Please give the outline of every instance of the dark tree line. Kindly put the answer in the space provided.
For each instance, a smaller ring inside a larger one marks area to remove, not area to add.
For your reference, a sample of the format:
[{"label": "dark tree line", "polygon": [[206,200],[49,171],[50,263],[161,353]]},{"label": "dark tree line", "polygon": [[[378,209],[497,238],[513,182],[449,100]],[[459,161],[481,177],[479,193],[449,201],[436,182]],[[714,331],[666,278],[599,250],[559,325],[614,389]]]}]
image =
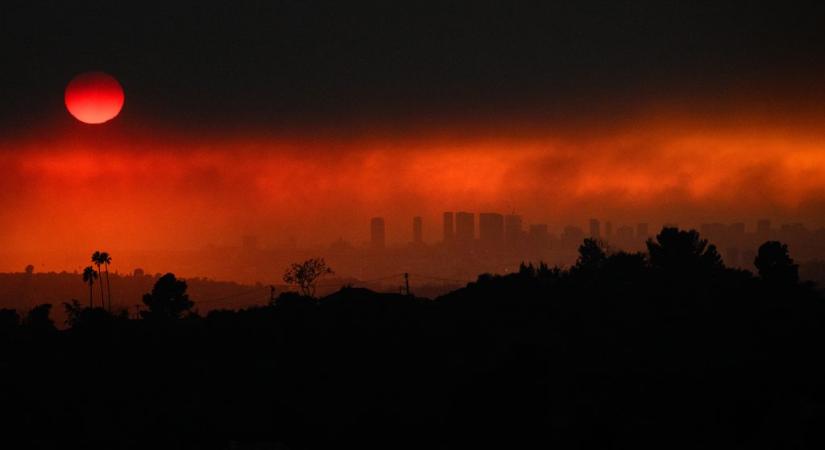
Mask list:
[{"label": "dark tree line", "polygon": [[73,302],[66,305],[70,329],[58,332],[48,318],[49,305],[37,307],[21,318],[14,310],[0,310],[0,371],[5,434],[44,442],[95,441],[105,447],[239,448],[245,443],[279,443],[287,448],[468,448],[493,445],[504,448],[821,448],[825,411],[825,366],[819,352],[825,337],[825,304],[813,286],[799,281],[797,267],[783,244],[769,241],[760,247],[755,263],[759,274],[726,267],[716,248],[693,231],[664,228],[640,253],[614,252],[597,240],[584,240],[577,263],[569,269],[524,263],[516,274],[479,276],[478,281],[434,300],[348,288],[319,299],[296,293],[283,293],[270,305],[238,310],[218,310],[199,317],[186,293],[186,283],[167,273],[143,299],[147,309],[139,321]]}]

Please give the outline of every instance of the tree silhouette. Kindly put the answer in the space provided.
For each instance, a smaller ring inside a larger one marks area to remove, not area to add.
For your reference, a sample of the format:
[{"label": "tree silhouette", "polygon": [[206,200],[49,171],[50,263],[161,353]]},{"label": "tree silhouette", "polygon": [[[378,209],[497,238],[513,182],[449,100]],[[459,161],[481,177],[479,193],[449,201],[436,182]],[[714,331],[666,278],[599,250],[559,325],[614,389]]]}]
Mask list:
[{"label": "tree silhouette", "polygon": [[600,240],[593,238],[586,238],[578,248],[579,256],[576,264],[578,268],[591,270],[601,268],[607,259],[607,250],[605,244]]},{"label": "tree silhouette", "polygon": [[105,265],[106,284],[107,288],[108,306],[108,311],[111,312],[111,302],[112,302],[110,285],[109,276],[109,265],[112,260],[111,256],[106,252],[101,252],[99,256],[100,261]]},{"label": "tree silhouette", "polygon": [[91,330],[100,329],[104,326],[112,323],[114,319],[127,319],[127,315],[121,314],[120,317],[116,317],[106,310],[102,308],[84,308],[75,298],[68,302],[64,302],[63,305],[66,315],[65,324],[74,330]]},{"label": "tree silhouette", "polygon": [[143,296],[143,303],[148,307],[148,311],[141,311],[141,316],[146,319],[176,319],[181,317],[185,313],[189,313],[194,304],[189,298],[186,292],[187,288],[186,281],[177,279],[173,273],[167,273],[158,279],[151,292]]},{"label": "tree silhouette", "polygon": [[690,273],[698,269],[706,269],[711,270],[723,268],[722,260],[715,246],[700,238],[699,233],[695,230],[680,230],[676,228],[664,227],[656,237],[656,240],[648,239],[646,243],[648,249],[651,265],[655,268],[686,273]]},{"label": "tree silhouette", "polygon": [[18,313],[15,309],[2,308],[0,311],[0,336],[7,335],[17,328],[20,324],[20,317]]},{"label": "tree silhouette", "polygon": [[82,313],[83,313],[84,309],[80,304],[78,300],[73,299],[69,302],[64,302],[63,304],[64,310],[66,314],[65,324],[71,327],[75,326],[80,322]]},{"label": "tree silhouette", "polygon": [[754,264],[758,271],[760,276],[767,282],[780,285],[790,285],[795,284],[799,281],[798,266],[789,255],[788,249],[787,245],[777,241],[767,241],[760,246]]},{"label": "tree silhouette", "polygon": [[314,297],[315,295],[317,280],[323,276],[334,273],[332,269],[327,266],[323,258],[311,258],[301,263],[293,263],[285,272],[282,279],[289,284],[293,284],[298,286],[302,295]]},{"label": "tree silhouette", "polygon": [[102,279],[103,281],[101,270],[101,265],[103,264],[102,255],[101,251],[95,251],[91,257],[91,261],[96,265],[98,278],[100,281],[101,307],[105,307],[105,302]]},{"label": "tree silhouette", "polygon": [[93,306],[93,285],[95,281],[98,277],[98,275],[92,266],[87,266],[83,272],[83,279],[84,283],[88,283],[90,291],[89,294],[89,307],[92,308]]},{"label": "tree silhouette", "polygon": [[25,267],[25,273],[30,276],[33,275],[35,269],[34,265],[30,264]]},{"label": "tree silhouette", "polygon": [[49,332],[55,330],[54,322],[50,319],[50,313],[52,306],[51,304],[42,304],[31,308],[23,320],[23,324],[37,333]]}]

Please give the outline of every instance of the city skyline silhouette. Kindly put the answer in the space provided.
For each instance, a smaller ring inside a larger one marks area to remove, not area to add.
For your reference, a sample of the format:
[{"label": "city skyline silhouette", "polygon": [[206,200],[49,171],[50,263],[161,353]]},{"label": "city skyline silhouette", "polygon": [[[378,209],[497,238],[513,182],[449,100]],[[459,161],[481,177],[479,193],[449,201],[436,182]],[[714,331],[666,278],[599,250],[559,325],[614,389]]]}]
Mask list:
[{"label": "city skyline silhouette", "polygon": [[825,2],[557,1],[322,2],[285,0],[136,2],[9,0],[0,5],[0,435],[1,448],[180,449],[238,450],[547,448],[552,449],[816,449],[825,447],[825,364],[819,356],[825,325]]}]

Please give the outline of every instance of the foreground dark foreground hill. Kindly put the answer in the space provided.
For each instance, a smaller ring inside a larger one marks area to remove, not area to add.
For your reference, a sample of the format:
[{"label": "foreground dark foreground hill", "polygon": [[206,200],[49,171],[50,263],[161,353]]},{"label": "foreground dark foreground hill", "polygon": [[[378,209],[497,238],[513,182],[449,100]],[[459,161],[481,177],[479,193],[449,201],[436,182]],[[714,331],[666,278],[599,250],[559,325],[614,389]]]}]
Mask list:
[{"label": "foreground dark foreground hill", "polygon": [[71,329],[58,332],[49,321],[47,306],[20,318],[7,309],[0,314],[3,435],[8,441],[32,441],[45,448],[71,441],[93,441],[103,448],[324,448],[357,446],[361,448],[469,448],[490,444],[505,448],[821,448],[825,417],[825,365],[820,351],[825,339],[825,303],[811,286],[798,282],[797,268],[780,243],[765,243],[757,259],[758,274],[725,268],[715,249],[693,233],[665,228],[644,254],[608,253],[595,241],[584,241],[577,265],[567,270],[529,265],[508,276],[483,275],[464,288],[433,300],[347,288],[319,300],[283,293],[272,305],[236,311],[214,311],[204,318],[188,313],[188,301],[174,278],[164,277],[173,289],[155,288],[148,303],[159,305],[138,321],[112,315],[100,310],[73,308]]}]

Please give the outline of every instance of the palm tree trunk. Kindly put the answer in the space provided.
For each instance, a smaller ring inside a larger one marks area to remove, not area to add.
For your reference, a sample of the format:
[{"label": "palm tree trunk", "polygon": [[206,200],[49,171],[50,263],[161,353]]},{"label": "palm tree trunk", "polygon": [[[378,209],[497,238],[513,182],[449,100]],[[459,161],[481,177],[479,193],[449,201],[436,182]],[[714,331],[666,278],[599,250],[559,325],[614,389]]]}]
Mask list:
[{"label": "palm tree trunk", "polygon": [[89,284],[90,288],[90,309],[93,308],[93,284],[90,280]]},{"label": "palm tree trunk", "polygon": [[101,297],[101,308],[105,308],[105,300],[103,288],[103,276],[102,278],[101,268],[100,264],[97,264],[98,276],[99,281]]},{"label": "palm tree trunk", "polygon": [[105,267],[106,281],[107,287],[108,305],[108,309],[110,313],[111,311],[111,292],[109,278],[108,263],[106,263]]}]

